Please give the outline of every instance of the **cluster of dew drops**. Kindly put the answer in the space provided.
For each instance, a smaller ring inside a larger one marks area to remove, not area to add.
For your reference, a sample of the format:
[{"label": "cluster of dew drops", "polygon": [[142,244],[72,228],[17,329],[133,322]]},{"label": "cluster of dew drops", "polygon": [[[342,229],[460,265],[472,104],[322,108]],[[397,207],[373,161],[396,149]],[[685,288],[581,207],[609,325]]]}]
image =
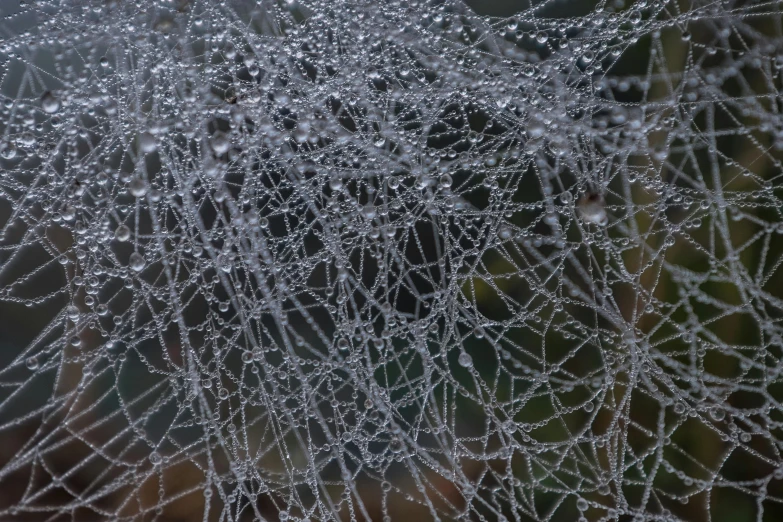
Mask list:
[{"label": "cluster of dew drops", "polygon": [[[763,257],[777,248],[783,228],[776,188],[783,146],[780,91],[783,36],[763,23],[781,26],[780,2],[600,2],[588,14],[557,18],[562,2],[542,2],[504,20],[479,16],[460,1],[168,0],[151,1],[25,1],[0,27],[0,169],[0,306],[52,313],[49,323],[0,375],[20,398],[54,381],[28,446],[0,468],[0,485],[22,466],[36,467],[60,436],[87,444],[109,462],[111,481],[102,492],[75,493],[62,505],[47,504],[45,493],[63,485],[57,478],[4,509],[70,512],[84,506],[111,520],[163,515],[178,492],[161,484],[151,507],[130,508],[127,501],[164,468],[192,463],[205,514],[219,510],[226,521],[261,512],[260,496],[280,520],[391,519],[398,500],[432,519],[535,520],[546,515],[536,493],[554,494],[563,517],[658,520],[674,517],[670,504],[705,498],[716,482],[743,489],[720,471],[694,478],[662,451],[685,452],[670,436],[689,419],[758,459],[768,481],[783,479],[775,399],[765,388],[780,381],[780,304],[769,287],[778,265],[743,266],[742,248],[758,242]],[[755,345],[721,340],[700,324],[694,302],[720,307],[724,319],[745,312],[720,301],[699,285],[716,281],[738,286],[763,339]],[[81,418],[116,418],[133,433],[128,448],[98,447]],[[710,373],[703,360],[711,350],[738,361],[741,369],[731,380]],[[764,405],[744,412],[726,400],[739,389],[762,393]],[[731,247],[732,222],[758,227],[744,247]],[[645,70],[620,76],[621,59],[642,49]],[[688,271],[667,250],[706,259],[707,272]],[[648,400],[660,413],[657,429],[632,417]],[[104,393],[116,400],[113,413],[84,405]],[[738,160],[731,136],[746,138],[752,160]],[[727,241],[725,249],[695,235],[706,228]],[[0,402],[2,426],[23,426],[31,416],[9,418]],[[675,298],[654,293],[663,278],[676,287]],[[660,473],[686,484],[671,490],[655,481]],[[642,504],[625,497],[623,487],[645,490]],[[777,449],[765,453],[750,446],[758,437]],[[632,288],[631,298],[613,294],[623,285]]]}]

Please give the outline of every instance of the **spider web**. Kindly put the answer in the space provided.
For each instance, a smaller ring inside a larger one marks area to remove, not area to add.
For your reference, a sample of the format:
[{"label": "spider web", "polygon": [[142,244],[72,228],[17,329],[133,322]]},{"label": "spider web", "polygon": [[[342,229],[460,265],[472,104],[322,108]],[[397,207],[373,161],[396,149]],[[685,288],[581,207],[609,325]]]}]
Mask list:
[{"label": "spider web", "polygon": [[0,375],[0,517],[4,520],[532,520],[778,520],[783,514],[782,301],[783,225],[779,187],[783,154],[781,2],[641,1],[572,6],[550,1],[519,8],[514,17],[482,17],[458,1],[49,1],[22,3],[0,25],[0,330],[5,336]]}]

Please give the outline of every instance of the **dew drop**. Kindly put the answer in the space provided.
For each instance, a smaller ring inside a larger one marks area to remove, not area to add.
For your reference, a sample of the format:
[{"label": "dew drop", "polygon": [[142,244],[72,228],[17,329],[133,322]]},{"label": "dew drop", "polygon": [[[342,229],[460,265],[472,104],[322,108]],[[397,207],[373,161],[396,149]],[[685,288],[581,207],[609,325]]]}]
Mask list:
[{"label": "dew drop", "polygon": [[128,189],[131,195],[138,198],[146,195],[148,188],[146,183],[143,179],[139,178],[135,178],[131,180],[128,186]]},{"label": "dew drop", "polygon": [[229,273],[232,268],[232,263],[230,257],[226,253],[222,253],[217,256],[216,263],[219,269],[224,272]]},{"label": "dew drop", "polygon": [[136,272],[140,272],[144,269],[145,265],[145,260],[143,256],[137,252],[135,252],[130,255],[129,260],[129,266],[132,270]]},{"label": "dew drop", "polygon": [[580,198],[578,204],[579,214],[583,220],[589,223],[601,226],[608,224],[608,216],[606,211],[603,197],[595,193],[589,193]]},{"label": "dew drop", "polygon": [[114,236],[117,240],[121,242],[125,242],[129,240],[131,236],[131,230],[126,224],[121,224],[116,228]]},{"label": "dew drop", "polygon": [[442,175],[441,176],[439,180],[439,185],[441,189],[447,189],[451,187],[453,182],[452,177],[448,174],[447,173]]},{"label": "dew drop", "polygon": [[231,143],[226,134],[221,131],[218,131],[212,135],[210,141],[210,145],[212,149],[217,155],[221,155],[225,153],[230,149]]},{"label": "dew drop", "polygon": [[17,147],[12,143],[0,143],[0,157],[5,158],[3,159],[9,160],[14,159],[17,155]]},{"label": "dew drop", "polygon": [[66,314],[68,318],[72,320],[76,320],[80,316],[80,312],[78,307],[74,305],[69,305],[66,309]]},{"label": "dew drop", "polygon": [[157,150],[158,146],[157,141],[155,137],[151,132],[145,131],[139,135],[138,141],[140,150],[146,154],[151,153]]},{"label": "dew drop", "polygon": [[26,364],[27,368],[34,371],[38,369],[39,367],[39,362],[37,357],[33,356],[26,358]]},{"label": "dew drop", "polygon": [[363,217],[366,219],[371,220],[376,217],[377,214],[375,206],[371,204],[368,204],[363,207],[361,212]]},{"label": "dew drop", "polygon": [[44,111],[49,114],[53,114],[59,111],[61,106],[61,102],[51,91],[47,91],[42,95],[41,102],[41,106]]}]

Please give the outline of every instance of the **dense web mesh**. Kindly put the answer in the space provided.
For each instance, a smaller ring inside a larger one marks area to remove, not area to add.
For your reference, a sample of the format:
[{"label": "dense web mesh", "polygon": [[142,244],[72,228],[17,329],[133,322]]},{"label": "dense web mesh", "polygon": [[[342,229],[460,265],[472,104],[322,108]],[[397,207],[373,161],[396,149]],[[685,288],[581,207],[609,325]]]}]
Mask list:
[{"label": "dense web mesh", "polygon": [[482,17],[458,1],[305,0],[213,1],[203,0],[30,1],[5,8],[0,49],[0,520],[515,520],[780,520],[783,516],[783,291],[783,217],[781,213],[783,3],[703,0],[517,4],[514,17]]}]

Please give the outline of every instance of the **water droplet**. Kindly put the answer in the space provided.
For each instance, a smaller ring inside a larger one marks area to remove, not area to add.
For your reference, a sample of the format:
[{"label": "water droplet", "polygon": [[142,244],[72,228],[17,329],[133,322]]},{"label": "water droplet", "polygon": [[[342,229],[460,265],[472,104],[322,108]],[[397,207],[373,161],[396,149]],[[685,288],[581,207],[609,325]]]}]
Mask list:
[{"label": "water droplet", "polygon": [[9,160],[14,159],[17,155],[17,147],[12,143],[0,143],[0,157],[5,158],[3,159]]},{"label": "water droplet", "polygon": [[542,137],[546,132],[546,127],[541,121],[535,121],[529,125],[527,129],[527,134],[530,139],[534,140]]},{"label": "water droplet", "polygon": [[135,178],[129,182],[128,189],[131,195],[135,197],[143,197],[147,192],[148,188],[146,183],[143,179],[139,178]]},{"label": "water droplet", "polygon": [[47,91],[42,95],[41,102],[41,106],[44,111],[49,114],[53,114],[59,111],[61,105],[60,101],[51,91]]},{"label": "water droplet", "polygon": [[453,182],[452,177],[448,174],[444,174],[440,177],[439,181],[439,185],[441,189],[446,189],[451,187]]},{"label": "water droplet", "polygon": [[144,269],[145,265],[145,260],[143,256],[137,252],[135,252],[130,255],[129,260],[129,266],[132,270],[136,272],[140,272]]},{"label": "water droplet", "polygon": [[361,212],[363,217],[366,219],[371,220],[376,217],[377,212],[374,205],[368,203],[368,204],[363,207]]},{"label": "water droplet", "polygon": [[216,263],[220,270],[226,273],[230,272],[232,268],[232,263],[231,259],[229,255],[225,253],[222,253],[217,256]]},{"label": "water droplet", "polygon": [[396,438],[395,438],[390,441],[389,447],[390,449],[393,453],[398,453],[402,452],[404,448],[404,444],[403,443],[400,439]]},{"label": "water droplet", "polygon": [[39,367],[39,362],[37,357],[33,356],[26,358],[26,364],[27,368],[34,371],[38,369]]},{"label": "water droplet", "polygon": [[227,135],[221,131],[217,131],[217,132],[213,134],[210,140],[210,145],[212,149],[217,155],[221,155],[225,153],[230,149],[231,143]]},{"label": "water droplet", "polygon": [[67,205],[63,210],[61,215],[62,215],[63,220],[70,222],[74,220],[76,216],[76,212],[75,208],[71,205]]},{"label": "water droplet", "polygon": [[80,311],[78,307],[74,305],[69,305],[66,309],[66,314],[69,319],[74,320],[78,319],[80,315]]},{"label": "water droplet", "polygon": [[603,226],[608,223],[608,216],[606,211],[603,197],[599,194],[595,193],[587,193],[579,200],[578,205],[579,213],[583,220],[596,225]]},{"label": "water droplet", "polygon": [[473,366],[473,364],[472,357],[468,354],[466,352],[462,352],[458,357],[458,363],[462,366],[466,368],[469,368]]},{"label": "water droplet", "polygon": [[156,138],[152,133],[148,132],[143,132],[138,136],[138,141],[140,150],[144,153],[151,153],[157,150],[158,146]]},{"label": "water droplet", "polygon": [[19,138],[18,142],[21,146],[26,147],[32,147],[36,144],[37,140],[35,136],[32,132],[24,132]]},{"label": "water droplet", "polygon": [[117,227],[115,231],[115,235],[114,235],[117,240],[121,242],[125,242],[129,240],[131,236],[131,230],[126,224],[122,224]]}]

